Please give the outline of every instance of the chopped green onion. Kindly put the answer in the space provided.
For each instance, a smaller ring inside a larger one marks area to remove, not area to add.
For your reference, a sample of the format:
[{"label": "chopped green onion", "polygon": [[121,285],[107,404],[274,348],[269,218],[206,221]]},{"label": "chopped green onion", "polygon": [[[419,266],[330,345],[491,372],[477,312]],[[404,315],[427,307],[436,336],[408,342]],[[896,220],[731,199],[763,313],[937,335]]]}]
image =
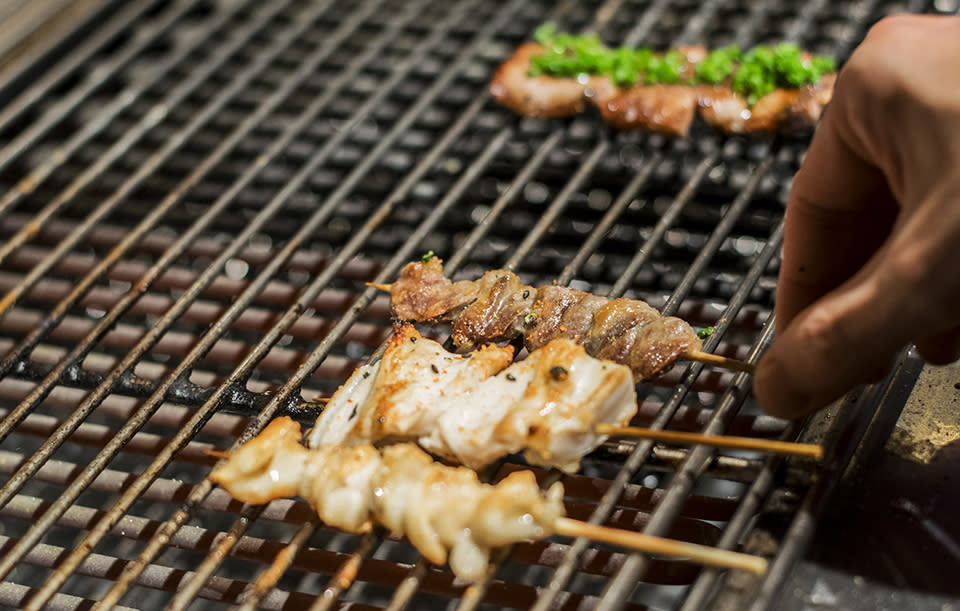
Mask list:
[{"label": "chopped green onion", "polygon": [[683,80],[682,75],[689,61],[678,49],[656,54],[649,48],[610,48],[605,46],[596,34],[580,36],[559,32],[555,23],[549,22],[537,27],[533,38],[545,48],[545,52],[530,59],[529,76],[547,75],[562,78],[575,78],[581,75],[607,76],[619,87],[630,87],[638,84],[679,83],[717,85],[727,83],[751,105],[778,88],[797,88],[816,83],[826,74],[836,70],[835,62],[830,57],[805,55],[795,43],[786,42],[773,46],[758,46],[744,52],[734,44],[711,52],[693,66],[693,78]]},{"label": "chopped green onion", "polygon": [[429,261],[433,258],[434,258],[435,254],[433,250],[429,250],[421,256],[421,261],[425,263]]},{"label": "chopped green onion", "polygon": [[715,326],[710,326],[708,327],[702,328],[697,331],[697,336],[701,339],[705,339],[711,336],[715,331]]}]

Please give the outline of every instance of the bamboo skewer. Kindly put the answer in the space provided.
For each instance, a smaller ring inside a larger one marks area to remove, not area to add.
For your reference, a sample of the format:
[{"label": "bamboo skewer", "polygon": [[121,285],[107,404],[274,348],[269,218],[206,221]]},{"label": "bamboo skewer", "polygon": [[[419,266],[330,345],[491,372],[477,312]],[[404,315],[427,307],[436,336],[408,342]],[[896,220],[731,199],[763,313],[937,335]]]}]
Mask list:
[{"label": "bamboo skewer", "polygon": [[[583,537],[645,553],[678,558],[699,564],[713,567],[745,570],[761,576],[767,569],[767,560],[761,557],[683,541],[654,536],[627,530],[595,525],[565,517],[558,517],[553,524],[555,534],[570,537]],[[289,558],[279,558],[275,563],[278,568],[269,569],[261,579],[265,581],[278,577],[277,573],[285,568]],[[347,564],[338,573],[338,578],[349,582],[355,576],[357,567]],[[218,450],[207,450],[207,454],[219,458],[229,458],[230,452]]]},{"label": "bamboo skewer", "polygon": [[572,537],[585,537],[593,540],[628,548],[645,553],[682,558],[704,565],[721,568],[742,569],[758,575],[765,573],[768,565],[766,558],[703,545],[648,535],[636,532],[596,525],[560,516],[554,523],[554,528],[557,534]]},{"label": "bamboo skewer", "polygon": [[823,460],[823,447],[818,445],[759,439],[746,437],[711,435],[673,431],[656,430],[639,427],[621,427],[601,424],[596,426],[596,433],[617,437],[631,437],[651,440],[666,443],[685,445],[707,445],[713,447],[759,451],[778,455],[795,456]]},{"label": "bamboo skewer", "polygon": [[[691,350],[680,355],[687,360],[700,362],[730,370],[749,373],[753,373],[755,369],[755,365],[743,361],[697,350]],[[366,285],[388,293],[392,292],[392,284],[367,282]]]},{"label": "bamboo skewer", "polygon": [[692,350],[682,354],[683,357],[688,360],[701,362],[705,364],[713,365],[730,370],[754,374],[755,368],[753,364],[735,359],[701,351]]}]

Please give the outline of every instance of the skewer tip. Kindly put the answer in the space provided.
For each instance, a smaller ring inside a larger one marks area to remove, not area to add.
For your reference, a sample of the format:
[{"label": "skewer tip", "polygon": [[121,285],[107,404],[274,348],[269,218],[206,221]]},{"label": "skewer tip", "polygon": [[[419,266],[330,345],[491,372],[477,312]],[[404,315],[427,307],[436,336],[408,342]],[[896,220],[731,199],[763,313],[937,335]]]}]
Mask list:
[{"label": "skewer tip", "polygon": [[220,450],[214,449],[208,449],[205,453],[209,456],[221,459],[228,459],[231,457],[231,453],[227,451]]},{"label": "skewer tip", "polygon": [[682,354],[686,359],[696,361],[721,367],[729,370],[745,372],[751,374],[755,372],[755,365],[740,360],[722,356],[697,350],[692,350]]},{"label": "skewer tip", "polygon": [[364,283],[369,287],[372,287],[385,292],[390,293],[392,289],[392,284],[369,282]]},{"label": "skewer tip", "polygon": [[554,526],[557,533],[564,536],[583,537],[628,548],[645,553],[681,558],[704,565],[721,568],[746,570],[757,575],[762,575],[767,571],[768,561],[762,557],[689,542],[648,535],[642,533],[592,524],[560,516],[556,521]]},{"label": "skewer tip", "polygon": [[658,430],[640,427],[623,427],[601,424],[595,427],[597,434],[621,437],[647,439],[663,443],[683,445],[704,445],[720,448],[763,452],[776,455],[801,457],[819,461],[823,459],[824,451],[821,445],[755,438],[720,435],[710,435],[680,431]]}]

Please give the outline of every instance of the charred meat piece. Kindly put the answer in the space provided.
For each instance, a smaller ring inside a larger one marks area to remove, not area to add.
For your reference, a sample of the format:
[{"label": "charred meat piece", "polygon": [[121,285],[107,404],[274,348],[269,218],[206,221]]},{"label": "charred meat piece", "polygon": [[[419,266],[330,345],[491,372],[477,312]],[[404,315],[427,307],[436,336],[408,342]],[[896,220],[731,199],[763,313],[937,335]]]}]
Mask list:
[{"label": "charred meat piece", "polygon": [[[831,98],[837,76],[831,59],[813,56],[788,43],[770,47],[757,47],[744,54],[733,46],[711,52],[701,46],[685,46],[658,54],[646,49],[606,49],[598,39],[561,34],[542,43],[525,43],[500,66],[491,83],[491,92],[500,103],[521,114],[533,117],[562,117],[584,112],[590,103],[596,106],[605,122],[619,129],[642,129],[679,137],[686,136],[697,113],[710,125],[727,132],[742,133],[807,129],[814,126]],[[553,63],[559,63],[567,72],[550,72]],[[581,40],[591,41],[581,56]]]},{"label": "charred meat piece", "polygon": [[700,87],[698,101],[700,115],[706,123],[730,133],[742,133],[780,131],[810,128],[816,125],[825,107],[832,97],[836,74],[826,75],[816,84],[796,89],[778,89],[760,99],[750,107],[746,100],[728,87]]},{"label": "charred meat piece", "polygon": [[285,417],[273,421],[260,435],[241,447],[210,477],[241,502],[256,503],[298,495],[306,499],[325,523],[349,532],[362,533],[379,524],[408,539],[427,559],[436,564],[448,563],[458,577],[473,581],[485,575],[492,549],[527,539],[549,537],[558,518],[564,516],[562,484],[558,483],[541,492],[532,473],[526,470],[513,473],[495,485],[483,484],[472,469],[440,465],[413,444],[397,444],[380,449],[368,444],[322,446],[309,449],[301,444],[300,425]]},{"label": "charred meat piece", "polygon": [[523,115],[538,118],[563,117],[578,114],[586,110],[589,99],[598,103],[617,91],[608,77],[560,78],[545,75],[529,76],[530,58],[543,52],[544,48],[539,43],[529,42],[520,46],[514,54],[499,67],[490,85],[490,92],[499,103]]},{"label": "charred meat piece", "polygon": [[698,88],[684,85],[656,85],[631,87],[607,98],[598,108],[605,122],[619,129],[641,129],[681,137],[686,136],[698,109],[699,93]]},{"label": "charred meat piece", "polygon": [[328,402],[311,433],[309,443],[314,447],[340,443],[413,441],[437,456],[477,469],[507,455],[523,451],[529,463],[575,472],[581,459],[606,439],[595,432],[597,424],[627,425],[636,411],[636,398],[630,368],[588,356],[583,347],[565,339],[556,339],[529,354],[524,360],[510,364],[513,348],[488,345],[467,356],[447,352],[440,344],[420,336],[411,324],[399,325],[381,360],[359,368]]},{"label": "charred meat piece", "polygon": [[465,292],[463,300],[445,295],[445,304],[465,303],[467,295],[474,297],[475,301],[447,309],[431,308],[429,319],[408,315],[413,309],[405,302],[410,294],[421,298],[416,285],[424,281],[428,286],[440,285],[444,279],[441,259],[435,257],[426,262],[414,262],[405,266],[396,282],[391,285],[391,307],[396,318],[410,321],[449,322],[453,328],[453,340],[458,346],[470,348],[482,343],[523,338],[525,346],[532,351],[556,338],[566,338],[583,345],[590,356],[610,359],[630,367],[637,382],[663,373],[684,353],[701,350],[702,344],[692,326],[678,318],[661,316],[656,310],[640,300],[611,300],[568,287],[546,286],[537,288],[522,284],[516,275],[506,270],[489,271],[480,279],[472,283],[462,281],[452,285]]}]

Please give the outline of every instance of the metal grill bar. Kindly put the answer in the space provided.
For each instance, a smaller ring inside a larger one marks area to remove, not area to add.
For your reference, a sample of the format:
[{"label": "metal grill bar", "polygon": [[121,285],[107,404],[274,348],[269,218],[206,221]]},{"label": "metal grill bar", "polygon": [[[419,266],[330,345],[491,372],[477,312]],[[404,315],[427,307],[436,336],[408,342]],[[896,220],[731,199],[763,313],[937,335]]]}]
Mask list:
[{"label": "metal grill bar", "polygon": [[[99,278],[106,273],[165,215],[181,200],[191,186],[207,173],[272,109],[282,101],[298,81],[293,81],[265,101],[251,117],[241,125],[235,134],[225,139],[212,155],[185,179],[128,234],[78,283],[67,297],[59,302],[53,311],[13,350],[9,351],[0,367],[0,373],[10,369],[35,347],[48,332],[62,321],[67,312],[85,295]],[[100,339],[149,287],[152,282],[180,255],[193,238],[206,228],[229,203],[229,198],[221,198],[201,219],[191,227],[137,283],[98,325],[44,381],[37,389],[32,401],[21,404],[18,409],[0,424],[0,440],[4,437],[28,409],[32,409],[75,362],[80,362],[95,342]],[[331,43],[318,51],[298,74],[301,80],[309,74],[309,70],[327,56],[351,29],[347,28],[334,37]],[[248,70],[239,81],[240,85],[223,91],[214,106],[214,111],[240,90],[243,83],[251,79],[258,70]],[[283,49],[279,48],[273,53],[265,54],[254,68],[264,68]],[[196,117],[199,121],[187,126],[196,129],[214,113],[210,113]],[[6,295],[23,294],[28,290],[21,282]],[[56,251],[43,260],[48,268],[61,258],[52,258]],[[290,43],[305,29],[305,24],[300,31],[291,32]],[[125,195],[122,189],[116,193],[117,203]],[[82,227],[77,227],[70,236],[77,236]],[[292,139],[295,133],[290,129],[287,139]],[[278,145],[274,150],[275,155],[283,148]],[[248,34],[252,36],[255,30],[251,29]],[[346,24],[355,27],[358,23]]]},{"label": "metal grill bar", "polygon": [[[444,271],[451,274],[471,259],[489,256],[488,240],[517,212],[519,195],[537,178],[561,187],[507,255],[509,267],[533,266],[541,251],[548,250],[554,225],[583,212],[579,198],[594,184],[606,191],[616,183],[619,195],[589,231],[575,230],[582,243],[558,278],[568,284],[587,269],[594,254],[604,257],[604,236],[630,222],[635,196],[662,188],[657,169],[683,155],[686,182],[678,192],[670,182],[665,214],[644,234],[644,245],[632,258],[628,252],[624,271],[618,272],[610,296],[626,294],[657,264],[653,250],[673,247],[673,227],[682,232],[687,214],[698,214],[718,163],[729,158],[714,142],[688,163],[691,149],[652,139],[651,156],[635,169],[637,174],[622,181],[609,178],[606,160],[621,142],[619,135],[592,138],[585,153],[575,143],[583,134],[557,127],[540,131],[540,144],[508,168],[495,165],[500,155],[516,159],[512,136],[532,130],[522,122],[491,129],[486,93],[456,107],[468,106],[453,124],[431,137],[415,168],[395,180],[399,183],[383,201],[364,212],[362,226],[330,257],[299,251],[332,213],[354,205],[349,196],[365,197],[365,178],[386,158],[392,147],[477,54],[514,20],[534,20],[540,8],[517,1],[483,26],[469,26],[473,39],[398,119],[382,141],[349,166],[345,176],[281,250],[254,250],[245,243],[284,207],[345,141],[357,120],[398,87],[404,71],[426,56],[430,42],[404,51],[408,58],[241,231],[231,232],[232,243],[175,239],[151,234],[163,221],[186,226],[172,207],[202,180],[217,182],[213,170],[271,111],[259,110],[231,129],[216,153],[203,153],[202,170],[170,189],[165,183],[164,211],[135,226],[136,238],[124,239],[127,228],[100,225],[117,206],[91,221],[102,207],[82,221],[54,219],[80,200],[79,188],[45,219],[42,231],[36,219],[6,216],[0,227],[22,243],[1,256],[9,269],[27,269],[24,280],[17,273],[0,274],[0,289],[9,291],[0,328],[21,340],[0,340],[0,349],[9,350],[0,374],[18,377],[0,382],[0,397],[21,403],[1,412],[0,439],[13,431],[26,439],[49,438],[33,456],[10,453],[0,461],[0,473],[15,473],[0,492],[0,514],[27,521],[28,531],[20,540],[6,539],[0,545],[19,552],[21,561],[54,569],[41,589],[0,583],[0,599],[38,608],[46,603],[70,608],[89,606],[91,601],[59,591],[71,575],[96,575],[117,582],[98,606],[114,606],[133,584],[174,593],[172,608],[187,607],[197,597],[245,605],[244,608],[309,605],[310,596],[284,586],[273,589],[278,577],[288,569],[335,574],[323,596],[316,598],[314,608],[373,607],[352,602],[373,588],[401,586],[396,589],[388,608],[400,609],[419,603],[418,594],[461,597],[460,609],[473,609],[483,603],[528,607],[583,608],[633,606],[629,598],[638,577],[657,583],[663,572],[657,560],[593,550],[587,562],[581,538],[568,545],[549,542],[519,545],[508,557],[517,564],[559,569],[538,601],[538,586],[492,579],[464,588],[421,558],[410,566],[380,559],[395,544],[377,533],[360,538],[349,554],[309,546],[325,530],[305,502],[284,502],[243,508],[205,481],[194,486],[159,477],[174,461],[207,467],[212,463],[203,453],[211,445],[195,439],[201,429],[240,442],[260,431],[273,416],[311,406],[301,395],[311,375],[339,379],[355,362],[349,343],[375,346],[387,331],[377,324],[361,323],[361,315],[376,318],[387,314],[372,288],[355,294],[330,286],[334,281],[389,280],[460,203],[469,203],[471,186],[510,173],[494,204],[480,221],[473,217]],[[774,473],[784,461],[722,456],[702,449],[671,449],[647,442],[610,441],[598,453],[600,460],[627,460],[614,481],[566,475],[568,514],[646,531],[665,532],[690,518],[726,523],[717,535],[721,547],[734,547],[765,499],[764,512],[794,512],[799,497],[788,488],[773,490]],[[733,333],[757,334],[757,314],[744,309],[780,243],[780,230],[764,236],[762,252],[753,257],[746,274],[738,271],[734,295],[700,304],[694,285],[714,263],[724,266],[720,255],[737,227],[755,222],[748,212],[780,153],[794,154],[790,141],[756,142],[750,153],[767,160],[755,167],[738,195],[722,197],[731,204],[687,270],[663,281],[671,285],[664,312],[713,322],[713,309],[725,305],[716,333],[705,343],[708,350],[742,353]],[[797,428],[784,429],[783,423],[739,413],[748,388],[744,378],[711,372],[696,364],[660,383],[677,386],[667,400],[644,400],[637,419],[657,427],[791,437]],[[431,209],[409,214],[399,205],[473,125],[481,130],[468,138],[481,143],[457,175],[451,190]],[[768,19],[774,1],[733,6],[717,0],[701,7],[684,7],[680,42],[693,42],[724,6],[747,15],[736,21],[739,43],[752,38]],[[133,103],[120,98],[93,115],[98,123],[81,127],[28,177],[41,184],[69,166],[68,157],[85,150],[81,140],[108,133],[116,114]],[[189,225],[196,239],[220,219],[273,156],[244,170],[213,206],[223,206]],[[661,43],[652,28],[675,17],[671,3],[639,3],[644,13],[626,37],[616,37],[625,44],[635,44],[650,35]],[[124,323],[116,334],[107,335],[108,325],[76,314],[74,308],[95,302],[115,324],[125,313],[160,316],[159,329],[141,330]],[[208,555],[196,570],[180,571],[175,580],[159,578],[169,569],[152,562],[167,545]],[[372,252],[393,214],[412,225],[386,258],[377,255],[366,261],[349,261],[369,245]],[[136,530],[118,535],[145,544],[135,561],[93,552],[106,535],[117,536],[119,522]],[[730,498],[690,495],[700,474],[750,484],[750,491]],[[703,571],[685,596],[685,610],[708,602],[724,575],[716,571]],[[286,545],[247,534],[258,518],[300,526]],[[183,524],[201,508],[240,517],[226,533]],[[227,579],[214,574],[227,555],[266,567],[256,579]],[[227,259],[238,256],[261,268],[251,283],[229,281],[219,275]],[[137,500],[181,505],[165,522],[125,514]],[[812,2],[782,32],[785,39],[801,38],[828,3]],[[52,452],[70,437],[73,447],[89,447],[98,455],[90,463],[51,460]],[[272,385],[261,381],[247,384],[254,371],[275,370],[285,375],[302,358],[302,366],[273,394],[256,391]],[[40,541],[55,526],[90,532],[77,547],[51,545],[54,541]],[[106,466],[121,454],[153,457],[149,467],[138,476]],[[38,484],[65,487],[64,495],[47,501],[20,492],[28,472]],[[82,95],[69,107],[52,104],[42,115],[44,135],[81,106]],[[81,492],[102,490],[121,498],[105,510],[73,504]],[[612,576],[601,599],[579,592],[574,576]],[[642,467],[645,472],[668,471],[674,479],[668,488],[647,488],[631,482]],[[281,154],[324,104],[309,112],[297,110],[302,122],[273,142],[270,150]],[[425,29],[436,45],[467,13],[466,7],[450,9],[448,20]],[[138,58],[138,45],[148,37],[139,34],[109,58],[114,70]],[[595,10],[594,22],[605,24],[631,5],[628,0],[612,0]],[[82,240],[110,248],[109,262],[70,252]],[[61,428],[56,419],[32,411],[44,406],[80,406]],[[82,288],[44,278],[50,270],[81,269]],[[173,261],[189,252],[215,261],[201,274]],[[123,296],[98,288],[97,282],[123,277],[137,286]],[[280,277],[290,269],[318,275],[302,290]],[[300,343],[323,339],[309,354],[285,348],[284,335],[295,336]],[[92,411],[126,421],[116,433],[112,427],[85,421]],[[110,81],[110,73],[99,70],[79,86],[91,93]],[[684,405],[691,390],[715,395],[709,408]],[[367,59],[352,59],[341,80],[322,93],[331,101],[351,70],[366,65]],[[178,429],[173,437],[143,432],[147,419]],[[195,344],[191,335],[171,326],[183,320],[188,326],[211,325]],[[182,44],[157,65],[166,71],[188,55]],[[769,318],[748,358],[755,359],[773,333]],[[120,261],[132,253],[162,256],[151,266]],[[37,249],[26,243],[39,236],[47,243],[74,242],[69,248]],[[131,188],[148,185],[150,180],[165,182],[159,163]],[[144,360],[148,353],[176,355],[177,367]],[[570,153],[571,170],[555,171],[553,153]],[[250,421],[215,413],[227,407],[258,414]],[[569,0],[559,12],[580,10],[574,21],[583,22],[583,6]],[[36,303],[56,302],[50,317],[36,313]],[[14,157],[25,157],[30,146],[42,150],[40,133]],[[262,338],[236,340],[232,335],[268,330]],[[127,91],[139,96],[150,89],[137,79]],[[14,187],[8,208],[29,194]],[[311,306],[329,312],[328,318],[304,315]],[[335,344],[348,343],[347,357],[332,354]],[[541,481],[551,482],[558,474],[534,469]],[[640,208],[649,217],[656,198],[652,194]],[[355,26],[366,20],[351,8],[349,22]],[[507,552],[494,559],[494,570],[502,568]],[[144,403],[112,395],[124,394],[148,399]],[[286,77],[282,85],[291,93],[293,76]],[[219,10],[211,22],[227,25]],[[93,390],[89,397],[67,385]],[[67,559],[55,568],[47,558]],[[854,31],[839,44],[852,44]],[[573,149],[561,149],[568,135]],[[97,572],[110,562],[111,572]],[[346,33],[347,20],[336,31]]]},{"label": "metal grill bar", "polygon": [[[100,176],[167,116],[168,109],[180,105],[193,92],[202,85],[236,53],[246,45],[267,21],[280,12],[288,4],[279,4],[262,10],[237,38],[217,50],[214,58],[171,91],[160,104],[155,105],[134,127],[130,129],[61,193],[35,214],[32,221],[0,247],[0,263],[6,260],[12,252],[34,237],[40,226],[71,202],[78,193]],[[269,63],[261,57],[242,77],[234,81],[208,106],[185,127],[169,138],[161,148],[152,154],[124,184],[104,201],[68,236],[11,291],[0,300],[0,314],[6,311],[88,232],[111,212],[163,163],[182,147],[184,143],[223,108],[226,103]],[[304,23],[298,29],[305,30],[308,24]]]},{"label": "metal grill bar", "polygon": [[[690,492],[697,476],[697,469],[705,463],[716,450],[705,446],[696,446],[690,453],[672,480],[664,497],[654,510],[644,532],[663,536],[680,512],[682,504]],[[779,248],[782,237],[782,229],[773,235],[758,256],[721,318],[716,333],[705,342],[704,350],[712,350],[726,329],[727,321],[746,301],[747,297]],[[630,593],[649,565],[649,556],[632,554],[609,585],[604,597],[604,604],[619,605]],[[729,421],[740,407],[749,392],[748,378],[744,373],[737,376],[717,407],[704,433],[715,435],[723,434]],[[758,168],[751,184],[744,189],[743,200],[747,201],[752,195],[752,191],[769,167],[769,163],[762,163]],[[735,216],[738,202],[734,202],[723,221]],[[752,350],[752,358],[758,359],[762,345],[758,342]],[[717,229],[717,233],[727,229],[722,224]],[[691,267],[691,275],[697,266],[696,262]],[[703,255],[710,251],[709,247],[705,246]],[[695,363],[691,370],[701,364]],[[677,390],[682,392],[683,386]]]},{"label": "metal grill bar", "polygon": [[[198,279],[187,293],[194,296],[174,306],[162,322],[148,332],[135,349],[125,358],[121,367],[114,370],[74,413],[39,451],[25,468],[9,480],[0,491],[0,505],[4,504],[27,480],[31,474],[60,444],[65,438],[99,403],[110,390],[114,381],[120,379],[160,337],[166,329],[196,295],[203,283],[209,284],[221,268],[215,265],[210,268]],[[114,310],[112,316],[104,318],[89,336],[71,354],[73,360],[61,362],[36,390],[0,423],[0,439],[6,436],[21,418],[43,399],[67,368],[84,357],[97,339],[105,333],[125,309],[149,286],[156,273],[141,280],[142,287],[134,287]],[[221,94],[210,108],[215,110],[222,106],[240,87],[230,87]],[[210,112],[198,115],[197,119],[189,125],[185,132],[194,131],[214,113]],[[0,575],[5,575],[12,567],[16,554],[11,553],[6,562],[0,560]],[[222,252],[219,262],[221,266],[240,246],[236,244]],[[272,58],[272,54],[265,54],[257,64],[262,70]],[[162,259],[153,269],[158,272],[172,261],[172,256],[166,260]],[[188,231],[181,240],[181,244],[189,243],[189,238],[206,225],[202,225],[193,232]],[[204,220],[208,223],[220,209],[213,205]],[[253,235],[260,224],[251,223],[246,232],[247,236]],[[240,80],[245,82],[255,74],[251,71],[246,71]],[[135,178],[139,181],[146,173],[142,165]],[[264,213],[259,221],[261,225],[270,216]],[[89,286],[93,283],[89,280],[80,286]],[[68,308],[60,307],[59,311],[64,314]],[[292,42],[292,38],[287,40],[283,48]],[[255,30],[251,29],[246,34],[252,36]],[[120,198],[114,198],[114,204],[120,203]],[[34,332],[33,337],[39,338],[39,334]],[[182,144],[177,137],[173,141]],[[175,148],[167,147],[171,153]]]},{"label": "metal grill bar", "polygon": [[[249,287],[198,345],[161,387],[153,397],[118,435],[100,457],[99,463],[105,464],[119,449],[130,435],[145,422],[151,411],[157,407],[164,394],[175,381],[182,379],[193,363],[203,355],[213,340],[225,331],[233,320],[249,303],[281,266],[332,208],[332,202],[320,209],[295,238],[289,242],[280,256],[276,257]],[[300,178],[291,182],[272,203],[265,208],[258,217],[261,223],[251,223],[246,233],[238,237],[233,248],[222,253],[219,262],[207,269],[215,271],[246,241],[265,219],[272,216],[289,195],[306,179],[312,169],[333,147],[338,140],[332,139],[320,152],[300,174]],[[420,46],[425,51],[442,36],[442,30],[438,30]],[[398,80],[414,63],[415,57],[396,70],[393,80]],[[379,100],[372,98],[356,114],[360,116]],[[190,291],[179,303],[191,301],[198,291]],[[217,398],[215,394],[210,401],[215,406]],[[303,308],[298,308],[294,314],[299,315]],[[65,570],[61,574],[65,577],[69,572]],[[123,515],[121,510],[116,516]],[[410,16],[415,14],[411,9]]]},{"label": "metal grill bar", "polygon": [[[133,105],[149,87],[152,81],[142,80],[127,87],[97,114],[84,123],[83,127],[65,143],[57,148],[0,199],[0,217],[25,197],[36,191],[55,171],[105,129],[117,115]],[[83,99],[104,85],[115,70],[121,70],[137,56],[141,50],[140,42],[103,69],[100,81],[91,81],[87,87],[77,89],[66,99],[55,107],[59,112],[48,121],[36,123],[0,151],[0,173],[10,163],[20,157],[59,122],[76,109]],[[201,39],[195,39],[157,69],[157,78],[161,77],[180,64],[203,43]],[[190,4],[186,3],[179,13],[173,14],[157,28],[155,39],[169,34],[188,11]],[[213,33],[218,33],[241,11],[239,4],[230,11],[224,11],[210,26]],[[25,227],[16,235],[28,235],[39,230],[39,225]]]},{"label": "metal grill bar", "polygon": [[[671,523],[679,514],[684,499],[689,493],[697,477],[697,469],[716,451],[703,445],[695,448],[672,480],[666,496],[654,511],[648,524],[642,531],[647,534],[663,536]],[[718,327],[719,334],[711,337],[705,344],[704,349],[709,351],[718,343],[724,331],[728,318],[736,314],[778,248],[782,237],[782,226],[781,222],[741,285],[721,319],[721,323]],[[629,597],[638,579],[642,578],[649,565],[649,556],[632,554],[615,578],[608,585],[601,608],[606,609],[616,608]],[[708,434],[722,434],[747,394],[745,375],[739,375],[730,390],[725,395],[704,432]],[[742,200],[734,202],[717,228],[714,235],[729,231],[735,218],[742,212],[738,204],[742,201],[744,207],[760,179],[772,163],[772,157],[767,157],[754,174],[754,179],[742,192]],[[695,278],[699,276],[706,261],[703,257],[710,249],[709,241],[700,256],[695,260],[688,273],[663,309],[664,313],[673,312],[682,298],[685,286],[690,287]],[[801,15],[790,31],[791,37],[796,37],[808,28],[814,13],[810,12]],[[762,337],[753,348],[753,359],[758,358],[762,347]],[[689,369],[694,370],[699,364],[695,364]],[[730,226],[723,227],[729,220]],[[683,384],[678,391],[683,392]],[[669,406],[663,411],[670,411]]]},{"label": "metal grill bar", "polygon": [[[7,130],[16,120],[20,119],[39,104],[49,91],[75,74],[91,61],[94,55],[144,17],[154,7],[146,2],[129,5],[108,22],[96,37],[87,42],[70,54],[66,61],[37,81],[13,100],[0,111],[0,132]],[[104,65],[99,79],[90,79],[61,100],[38,121],[3,148],[0,152],[0,172],[6,170],[17,155],[48,132],[71,112],[85,99],[104,85],[107,77],[127,66],[150,41],[137,40],[127,42],[122,50],[114,59]],[[191,10],[192,6],[190,2],[182,2],[161,21],[155,24],[153,41],[168,34],[173,26]],[[6,214],[8,205],[4,203],[0,208],[0,215]],[[34,181],[25,178],[28,184]]]},{"label": "metal grill bar", "polygon": [[[191,594],[190,592],[185,591],[181,593],[183,594],[182,598],[178,599],[173,602],[174,605],[180,604],[180,600],[188,600]],[[455,70],[452,68],[456,68],[458,66],[452,66],[450,70],[448,70],[448,78],[452,78],[453,75],[456,74]],[[303,371],[312,371],[312,368],[309,367],[305,365],[302,370]],[[294,315],[299,315],[299,313],[303,310],[299,308],[296,310],[294,310]],[[327,337],[337,337],[337,334],[335,332],[331,332],[331,334]],[[275,399],[272,404],[272,405],[276,406],[273,408],[275,409],[279,402]],[[293,384],[288,384],[285,388],[289,387],[293,388]],[[390,88],[389,87],[385,87],[382,91],[386,91]],[[141,560],[144,558],[144,554],[140,556],[142,557],[137,560]],[[206,571],[205,570],[201,570],[200,572],[201,574]],[[260,428],[262,428],[263,424],[259,424]],[[410,117],[412,117],[414,113],[411,113]],[[270,405],[266,409],[270,410]],[[149,545],[148,548],[145,552],[149,551]],[[114,594],[108,594],[108,597],[112,595]],[[117,585],[121,585],[119,581]],[[409,253],[404,256],[409,256]],[[404,259],[399,259],[400,262]],[[325,349],[327,350],[330,348],[328,347]],[[440,87],[436,87],[437,90]],[[197,496],[200,496],[199,492]],[[174,529],[177,526],[173,526]],[[214,567],[211,567],[211,571],[212,569]],[[505,140],[505,136],[503,139]],[[482,167],[482,164],[481,166],[478,167]],[[425,101],[424,104],[425,106]],[[358,311],[360,310],[355,310]],[[278,396],[279,398],[279,393]]]}]

